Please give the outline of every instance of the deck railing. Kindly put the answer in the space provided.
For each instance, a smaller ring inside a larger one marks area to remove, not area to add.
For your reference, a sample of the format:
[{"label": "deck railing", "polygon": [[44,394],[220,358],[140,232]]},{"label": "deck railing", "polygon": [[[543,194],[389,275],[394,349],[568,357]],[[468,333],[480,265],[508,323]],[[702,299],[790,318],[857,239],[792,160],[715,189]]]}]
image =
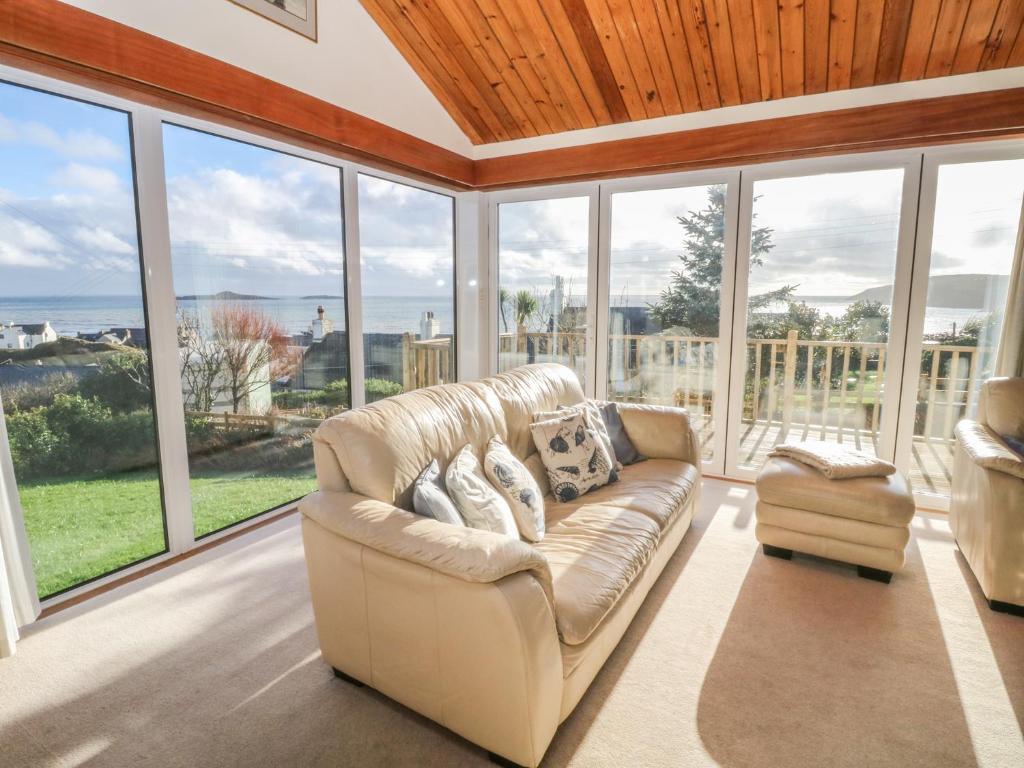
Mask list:
[{"label": "deck railing", "polygon": [[[782,339],[747,339],[747,373],[744,390],[743,421],[802,427],[820,438],[846,430],[856,430],[877,436],[886,384],[887,343],[800,339],[795,329]],[[609,366],[616,399],[679,405],[699,414],[710,415],[718,353],[718,339],[710,337],[658,335],[610,335]],[[988,347],[949,345],[924,342],[914,432],[929,439],[950,440],[955,422],[964,416],[977,389]],[[572,366],[585,357],[585,334],[531,332],[499,335],[499,354],[510,363],[557,361]]]},{"label": "deck railing", "polygon": [[417,340],[414,333],[404,333],[402,339],[402,379],[404,391],[408,391],[435,384],[451,382],[451,341],[449,337],[439,337],[427,340]]}]

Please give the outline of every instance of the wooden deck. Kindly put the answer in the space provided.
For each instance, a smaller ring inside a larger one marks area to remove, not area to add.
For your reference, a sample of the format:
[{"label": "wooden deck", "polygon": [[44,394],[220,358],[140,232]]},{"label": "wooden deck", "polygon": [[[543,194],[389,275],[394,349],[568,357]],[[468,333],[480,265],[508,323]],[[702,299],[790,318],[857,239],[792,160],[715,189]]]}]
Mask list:
[{"label": "wooden deck", "polygon": [[[916,491],[945,496],[950,494],[950,481],[953,459],[952,442],[939,439],[929,439],[915,435],[909,480]],[[822,439],[820,427],[794,426],[785,434],[780,423],[759,421],[744,424],[740,445],[740,466],[755,468],[762,466],[771,448],[788,437],[804,439]],[[827,428],[824,439],[846,445],[859,450],[874,452],[876,445],[876,436],[871,432],[845,429],[840,433],[834,428]],[[702,444],[706,444],[711,434],[710,427],[700,424]]]}]

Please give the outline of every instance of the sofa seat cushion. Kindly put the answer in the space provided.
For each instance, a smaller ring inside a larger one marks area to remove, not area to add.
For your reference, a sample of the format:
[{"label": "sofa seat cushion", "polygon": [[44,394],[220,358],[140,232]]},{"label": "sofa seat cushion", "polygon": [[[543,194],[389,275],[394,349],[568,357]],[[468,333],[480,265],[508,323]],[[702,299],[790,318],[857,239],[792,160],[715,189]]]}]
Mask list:
[{"label": "sofa seat cushion", "polygon": [[651,518],[641,512],[593,503],[582,504],[570,514],[549,527],[544,540],[534,545],[547,558],[552,576],[555,619],[562,641],[570,645],[582,643],[589,637],[643,569],[658,546],[660,528]]},{"label": "sofa seat cushion", "polygon": [[841,480],[830,480],[813,468],[789,458],[775,457],[767,462],[756,480],[758,500],[774,506],[792,508],[888,526],[907,526],[915,513],[914,500],[908,483],[900,472],[884,477],[865,477]]},{"label": "sofa seat cushion", "polygon": [[566,504],[552,503],[548,505],[548,524],[568,516],[584,506],[596,505],[626,509],[644,514],[657,524],[662,531],[666,528],[688,501],[699,479],[698,469],[692,464],[670,459],[651,459],[624,468],[620,473],[618,482],[601,487],[574,501]]}]

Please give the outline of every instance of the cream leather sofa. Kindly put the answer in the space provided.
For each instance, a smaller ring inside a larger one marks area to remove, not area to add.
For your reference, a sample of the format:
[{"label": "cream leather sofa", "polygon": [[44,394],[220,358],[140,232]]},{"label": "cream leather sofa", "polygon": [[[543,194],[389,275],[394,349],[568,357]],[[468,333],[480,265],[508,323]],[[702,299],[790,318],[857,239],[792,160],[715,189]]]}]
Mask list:
[{"label": "cream leather sofa", "polygon": [[319,490],[301,502],[303,536],[318,637],[324,659],[342,676],[370,686],[488,750],[494,758],[526,766],[538,765],[559,724],[571,713],[622,636],[690,524],[699,493],[699,449],[684,409],[622,404],[620,410],[628,435],[648,460],[625,468],[620,480],[566,504],[546,498],[547,535],[536,545],[489,532],[445,524],[410,513],[412,481],[434,457],[443,465],[468,441],[481,456],[488,439],[498,434],[526,464],[547,493],[548,483],[529,431],[532,414],[584,399],[575,374],[563,365],[529,365],[483,381],[438,386],[401,395],[326,420],[314,434],[314,448]]},{"label": "cream leather sofa", "polygon": [[979,402],[977,420],[963,420],[957,425],[950,512],[950,524],[960,550],[977,578],[984,594],[993,609],[1024,615],[1024,460],[1007,448],[999,435],[1007,435],[1024,441],[1024,378],[993,378],[983,384]]}]

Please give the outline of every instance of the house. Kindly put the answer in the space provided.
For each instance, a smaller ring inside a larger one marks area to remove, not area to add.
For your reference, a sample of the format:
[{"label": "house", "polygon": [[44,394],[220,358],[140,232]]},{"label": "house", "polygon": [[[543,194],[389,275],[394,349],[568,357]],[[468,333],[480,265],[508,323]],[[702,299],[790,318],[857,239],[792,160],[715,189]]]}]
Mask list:
[{"label": "house", "polygon": [[42,323],[22,324],[12,322],[6,325],[0,324],[0,349],[19,350],[31,349],[39,344],[56,341],[58,337],[57,333],[50,325],[49,320]]},{"label": "house", "polygon": [[0,6],[0,315],[90,331],[46,356],[28,352],[48,326],[4,324],[0,341],[0,766],[521,766],[527,768],[1024,767],[1024,0],[176,0],[11,0]]}]

